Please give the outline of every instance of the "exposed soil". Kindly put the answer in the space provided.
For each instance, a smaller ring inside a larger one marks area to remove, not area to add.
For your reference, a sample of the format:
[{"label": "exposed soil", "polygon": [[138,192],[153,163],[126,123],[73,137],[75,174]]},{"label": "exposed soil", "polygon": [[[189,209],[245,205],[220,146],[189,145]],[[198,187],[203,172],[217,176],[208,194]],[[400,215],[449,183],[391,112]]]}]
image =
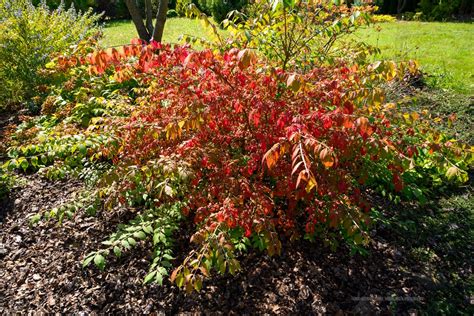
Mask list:
[{"label": "exposed soil", "polygon": [[[29,217],[41,210],[51,208],[65,201],[82,186],[80,182],[49,182],[36,176],[27,176],[25,186],[12,192],[10,202],[1,204],[0,214],[5,214],[4,222],[0,224],[0,313],[26,312],[95,313],[141,313],[162,312],[168,314],[187,312],[210,314],[307,314],[348,312],[358,314],[395,312],[405,314],[424,307],[430,299],[430,293],[450,280],[433,276],[424,263],[413,261],[404,248],[395,245],[389,231],[380,226],[375,229],[368,256],[351,256],[345,247],[333,252],[317,243],[302,242],[295,244],[284,243],[282,256],[271,258],[264,254],[253,252],[242,258],[242,271],[236,276],[219,276],[205,282],[203,291],[188,295],[167,282],[163,287],[155,285],[142,286],[142,281],[149,264],[143,254],[147,248],[142,244],[143,251],[136,251],[119,259],[110,259],[104,272],[91,268],[82,269],[80,262],[84,255],[98,248],[101,240],[114,230],[116,223],[102,213],[95,217],[87,217],[80,213],[72,220],[65,220],[60,227],[54,222],[41,222],[35,227],[29,226]],[[462,271],[472,272],[472,266],[468,264]]]}]

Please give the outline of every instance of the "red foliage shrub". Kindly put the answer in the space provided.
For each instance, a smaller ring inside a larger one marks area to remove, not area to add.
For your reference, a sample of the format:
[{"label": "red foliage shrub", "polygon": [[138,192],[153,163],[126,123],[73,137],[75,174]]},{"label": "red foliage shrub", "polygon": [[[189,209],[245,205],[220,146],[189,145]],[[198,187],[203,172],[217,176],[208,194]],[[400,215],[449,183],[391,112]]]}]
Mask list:
[{"label": "red foliage shrub", "polygon": [[[138,42],[118,50],[100,51],[81,59],[61,59],[60,66],[69,67],[78,61],[88,65],[91,76],[106,74],[120,83],[132,79],[140,82],[140,87],[135,89],[137,105],[131,116],[113,120],[109,129],[121,140],[119,146],[102,148],[102,156],[111,157],[116,168],[105,182],[113,184],[117,199],[122,203],[147,200],[156,206],[176,200],[186,201],[182,213],[193,219],[197,229],[192,239],[199,246],[170,277],[180,286],[199,289],[212,266],[223,272],[234,272],[239,266],[233,255],[233,242],[251,237],[271,255],[280,251],[280,237],[285,235],[292,239],[301,237],[331,240],[342,238],[354,245],[364,244],[368,241],[367,228],[371,221],[370,206],[363,196],[367,186],[382,183],[388,191],[398,192],[406,190],[415,181],[411,172],[427,156],[447,148],[439,139],[429,141],[426,135],[428,127],[420,122],[420,114],[399,114],[392,104],[384,104],[384,96],[379,83],[403,78],[407,71],[416,72],[415,64],[376,63],[366,68],[341,63],[332,66],[316,68],[304,74],[288,73],[265,64],[251,51],[233,49],[221,54],[209,50],[193,51],[186,47],[171,48],[154,42],[146,46]],[[456,156],[463,156],[459,149]]]},{"label": "red foliage shrub", "polygon": [[[402,190],[403,155],[395,147],[391,139],[394,132],[383,111],[368,118],[365,109],[367,99],[358,94],[365,89],[357,67],[340,66],[316,69],[304,75],[288,74],[278,70],[265,68],[250,51],[232,50],[222,55],[215,55],[211,51],[193,52],[182,46],[171,51],[168,47],[153,53],[159,44],[144,47],[137,67],[150,82],[143,98],[145,104],[137,109],[132,116],[119,124],[119,135],[123,142],[115,157],[118,165],[144,167],[154,158],[167,157],[186,165],[192,176],[187,186],[178,189],[187,193],[188,205],[185,213],[193,217],[196,224],[206,230],[242,228],[247,238],[253,233],[280,232],[297,238],[303,231],[309,235],[328,233],[329,229],[341,230],[346,237],[360,243],[367,240],[365,229],[370,220],[368,214],[370,207],[361,195],[361,190],[371,171],[367,167],[373,162],[393,175],[394,188],[398,191]],[[122,192],[135,189],[136,184],[131,181],[123,183]],[[267,245],[270,253],[279,251],[279,242]]]}]

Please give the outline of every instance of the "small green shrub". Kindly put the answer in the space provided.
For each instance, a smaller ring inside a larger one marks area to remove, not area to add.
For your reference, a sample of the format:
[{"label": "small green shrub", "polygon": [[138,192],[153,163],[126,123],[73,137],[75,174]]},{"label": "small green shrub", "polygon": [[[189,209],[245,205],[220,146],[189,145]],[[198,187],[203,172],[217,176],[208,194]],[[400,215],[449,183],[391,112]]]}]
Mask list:
[{"label": "small green shrub", "polygon": [[375,23],[381,23],[392,22],[396,22],[396,18],[395,17],[390,15],[377,14],[372,16],[372,22]]},{"label": "small green shrub", "polygon": [[214,18],[215,22],[220,23],[227,18],[230,11],[242,9],[247,2],[246,0],[177,0],[176,5],[176,12],[181,16],[189,16],[191,6],[189,5],[193,4],[198,9],[200,13],[203,13]]},{"label": "small green shrub", "polygon": [[51,10],[43,3],[36,7],[32,4],[31,0],[0,0],[0,87],[0,104],[7,105],[25,101],[31,97],[40,93],[42,89],[41,85],[47,83],[47,72],[42,69],[48,63],[53,55],[63,52],[93,33],[98,32],[96,25],[99,16],[93,14],[89,11],[83,14],[76,12],[74,8],[66,10],[62,4],[55,10]]},{"label": "small green shrub", "polygon": [[1,168],[0,169],[0,200],[2,200],[8,193],[11,189],[13,185],[15,180],[13,176],[6,171]]},{"label": "small green shrub", "polygon": [[[94,10],[94,12],[98,14],[103,13],[104,16],[113,19],[119,19],[130,18],[129,12],[125,2],[125,0],[45,0],[32,0],[32,3],[36,6],[42,2],[46,2],[46,5],[51,9],[57,9],[63,2],[66,7],[74,6],[75,9],[85,12],[90,9]],[[139,0],[140,7],[144,7],[143,0]],[[173,0],[170,3],[170,8],[175,8],[171,6],[173,4]]]},{"label": "small green shrub", "polygon": [[169,18],[178,17],[179,15],[176,10],[172,9],[170,10],[168,10],[167,13],[167,17]]},{"label": "small green shrub", "polygon": [[89,7],[95,7],[98,5],[98,1],[92,0],[39,0],[32,0],[32,3],[36,6],[40,5],[44,2],[48,7],[52,9],[56,9],[60,7],[62,5],[64,5],[68,7],[73,6],[78,10],[85,11],[87,11]]}]

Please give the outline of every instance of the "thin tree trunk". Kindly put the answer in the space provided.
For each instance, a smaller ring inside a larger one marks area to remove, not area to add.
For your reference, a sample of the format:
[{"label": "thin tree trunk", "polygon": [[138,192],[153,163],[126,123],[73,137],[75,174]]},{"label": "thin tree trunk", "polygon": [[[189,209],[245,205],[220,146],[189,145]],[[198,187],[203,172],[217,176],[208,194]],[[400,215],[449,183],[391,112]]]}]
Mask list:
[{"label": "thin tree trunk", "polygon": [[406,6],[407,0],[398,0],[397,10],[397,14],[401,14],[404,9]]},{"label": "thin tree trunk", "polygon": [[155,26],[152,39],[158,42],[161,42],[163,34],[164,26],[165,26],[166,18],[168,7],[169,0],[159,0],[158,13],[157,11],[156,22]]},{"label": "thin tree trunk", "polygon": [[136,6],[134,0],[125,0],[125,2],[129,11],[139,36],[142,40],[149,41],[151,37],[149,32],[148,32],[147,28],[143,22],[142,16],[141,16],[140,12]]},{"label": "thin tree trunk", "polygon": [[152,2],[151,0],[145,0],[145,5],[146,23],[146,27],[148,31],[149,34],[153,34],[154,29],[153,26],[153,20],[152,22],[153,17]]}]

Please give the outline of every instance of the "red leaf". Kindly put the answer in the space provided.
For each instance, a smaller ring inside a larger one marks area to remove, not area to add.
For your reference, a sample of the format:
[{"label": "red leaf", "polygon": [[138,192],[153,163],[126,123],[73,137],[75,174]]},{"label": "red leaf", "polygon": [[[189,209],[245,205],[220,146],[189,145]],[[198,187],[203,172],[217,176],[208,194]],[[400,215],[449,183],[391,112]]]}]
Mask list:
[{"label": "red leaf", "polygon": [[257,110],[252,110],[249,114],[249,120],[253,123],[255,127],[258,127],[259,123],[260,123],[260,119],[261,115]]}]

